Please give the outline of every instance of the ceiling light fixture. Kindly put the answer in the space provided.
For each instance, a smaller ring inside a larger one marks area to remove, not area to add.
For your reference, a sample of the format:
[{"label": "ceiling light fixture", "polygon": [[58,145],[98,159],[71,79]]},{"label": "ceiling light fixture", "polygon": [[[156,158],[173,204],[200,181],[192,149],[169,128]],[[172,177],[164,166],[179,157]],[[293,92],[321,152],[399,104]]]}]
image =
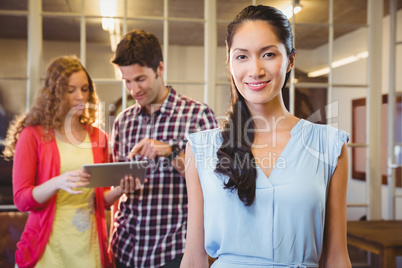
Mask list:
[{"label": "ceiling light fixture", "polygon": [[114,26],[113,17],[117,15],[117,5],[116,1],[112,0],[100,0],[100,8],[102,19],[102,26],[103,30],[107,31],[114,30]]},{"label": "ceiling light fixture", "polygon": [[[334,68],[335,68],[346,65],[347,64],[358,61],[358,60],[363,59],[368,57],[368,51],[365,51],[351,56],[332,62],[331,67]],[[316,77],[324,75],[329,73],[329,67],[327,67],[311,72],[310,72],[306,75],[309,77]]]},{"label": "ceiling light fixture", "polygon": [[112,18],[116,16],[117,16],[117,1],[115,0],[100,0],[100,7],[102,19],[102,26],[103,30],[108,31],[109,33],[111,49],[114,53],[115,52],[117,45],[120,40],[120,21],[117,19]]},{"label": "ceiling light fixture", "polygon": [[295,3],[294,8],[293,5],[288,6],[283,12],[288,19],[292,18],[293,14],[295,14],[299,13],[302,9],[302,5],[301,5],[299,0],[296,0]]}]

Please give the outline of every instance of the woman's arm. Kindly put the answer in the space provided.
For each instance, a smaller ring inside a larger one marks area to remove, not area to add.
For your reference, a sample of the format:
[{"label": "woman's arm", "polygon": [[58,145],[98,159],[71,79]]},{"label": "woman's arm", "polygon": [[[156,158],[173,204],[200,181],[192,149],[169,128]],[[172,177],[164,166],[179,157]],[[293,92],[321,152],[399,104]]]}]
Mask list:
[{"label": "woman's arm", "polygon": [[186,151],[186,161],[187,167],[185,173],[187,187],[188,201],[188,212],[187,235],[185,250],[183,258],[181,262],[181,268],[202,268],[209,267],[208,260],[208,256],[204,248],[204,227],[203,223],[204,219],[203,212],[203,196],[198,173],[193,153],[190,145],[187,142]]},{"label": "woman's arm", "polygon": [[347,229],[346,202],[348,175],[348,167],[347,146],[345,142],[342,148],[341,155],[339,156],[337,166],[330,181],[327,203],[324,236],[323,252],[321,258],[321,267],[329,268],[334,267],[340,267],[349,268],[351,265],[347,249],[347,237],[346,233]]},{"label": "woman's arm", "polygon": [[41,208],[46,206],[46,202],[54,196],[60,188],[72,194],[78,194],[82,192],[72,189],[81,186],[86,186],[89,182],[89,174],[85,174],[80,170],[70,171],[45,181],[44,180],[48,178],[38,178],[38,165],[43,169],[48,168],[42,172],[50,171],[46,174],[52,174],[49,167],[43,165],[47,160],[43,158],[44,150],[48,153],[53,153],[52,149],[48,146],[46,150],[39,147],[42,137],[41,132],[32,127],[26,127],[20,134],[15,150],[13,168],[13,181],[14,203],[20,211],[29,211]]},{"label": "woman's arm", "polygon": [[42,204],[46,202],[56,194],[60,190],[64,190],[71,194],[81,194],[83,190],[77,190],[73,188],[82,187],[88,185],[90,176],[88,173],[82,172],[82,170],[75,170],[69,171],[64,173],[45,182],[44,183],[34,187],[32,191],[33,198],[39,203]]}]

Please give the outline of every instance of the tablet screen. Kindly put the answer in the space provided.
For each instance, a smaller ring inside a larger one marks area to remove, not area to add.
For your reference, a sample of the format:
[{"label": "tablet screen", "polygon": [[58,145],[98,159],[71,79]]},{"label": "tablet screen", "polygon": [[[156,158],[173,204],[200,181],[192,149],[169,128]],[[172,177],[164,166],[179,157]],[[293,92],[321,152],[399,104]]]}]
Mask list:
[{"label": "tablet screen", "polygon": [[146,172],[148,165],[148,161],[133,161],[131,162],[102,163],[83,165],[83,171],[87,173],[91,174],[90,184],[85,187],[103,187],[116,186],[120,185],[120,180],[126,176],[131,174],[134,178],[138,177],[143,184],[146,176]]}]

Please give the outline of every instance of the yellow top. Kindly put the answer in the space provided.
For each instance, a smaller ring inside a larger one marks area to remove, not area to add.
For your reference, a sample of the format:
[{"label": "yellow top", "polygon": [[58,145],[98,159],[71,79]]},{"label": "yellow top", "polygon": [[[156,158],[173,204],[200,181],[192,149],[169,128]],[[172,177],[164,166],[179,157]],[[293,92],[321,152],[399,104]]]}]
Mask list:
[{"label": "yellow top", "polygon": [[[73,195],[63,190],[58,191],[52,231],[44,253],[35,267],[50,267],[54,268],[63,267],[83,267],[87,268],[96,267],[102,267],[101,262],[101,257],[96,224],[95,211],[95,193],[93,188],[82,188],[83,194]],[[93,156],[92,149],[84,146],[77,146],[63,142],[56,138],[56,140],[60,155],[60,174],[73,170],[81,169],[83,164],[93,164]],[[82,144],[90,144],[90,140],[87,134]]]}]

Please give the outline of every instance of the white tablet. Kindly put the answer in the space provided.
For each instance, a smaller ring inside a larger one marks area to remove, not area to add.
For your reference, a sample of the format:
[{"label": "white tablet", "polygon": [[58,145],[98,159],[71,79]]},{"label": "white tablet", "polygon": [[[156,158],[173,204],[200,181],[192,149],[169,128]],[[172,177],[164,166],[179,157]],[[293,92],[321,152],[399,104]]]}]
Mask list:
[{"label": "white tablet", "polygon": [[103,187],[116,186],[120,185],[120,180],[125,176],[130,174],[135,178],[139,178],[142,184],[144,181],[148,164],[148,161],[134,161],[130,162],[103,163],[83,165],[83,171],[87,173],[91,174],[90,184],[85,187]]}]

